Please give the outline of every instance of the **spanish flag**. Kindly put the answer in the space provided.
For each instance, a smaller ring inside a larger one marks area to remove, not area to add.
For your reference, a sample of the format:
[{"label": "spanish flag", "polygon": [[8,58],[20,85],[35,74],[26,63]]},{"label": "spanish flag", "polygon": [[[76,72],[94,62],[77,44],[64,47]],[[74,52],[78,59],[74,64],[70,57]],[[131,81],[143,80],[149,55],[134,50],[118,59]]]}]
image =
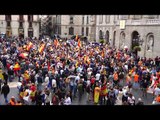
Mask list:
[{"label": "spanish flag", "polygon": [[76,34],[76,38],[74,39],[78,40],[78,34]]},{"label": "spanish flag", "polygon": [[39,53],[42,53],[45,47],[45,44],[42,44],[39,49]]},{"label": "spanish flag", "polygon": [[104,84],[101,88],[101,96],[106,96],[108,92],[107,90],[107,86],[105,85]]},{"label": "spanish flag", "polygon": [[20,70],[20,66],[17,62],[14,67],[14,70]]},{"label": "spanish flag", "polygon": [[54,46],[57,47],[60,45],[58,39],[55,39],[54,42]]},{"label": "spanish flag", "polygon": [[33,44],[34,43],[30,42],[29,43],[27,46],[27,51],[28,51],[32,48]]},{"label": "spanish flag", "polygon": [[29,80],[30,77],[28,71],[25,71],[24,76],[25,79],[28,80]]},{"label": "spanish flag", "polygon": [[101,53],[101,55],[104,59],[104,49]]},{"label": "spanish flag", "polygon": [[98,104],[97,103],[99,102],[99,98],[101,90],[100,87],[95,87],[94,92],[94,103]]},{"label": "spanish flag", "polygon": [[3,73],[1,68],[0,71],[0,77],[3,81],[4,79],[4,77],[2,73]]},{"label": "spanish flag", "polygon": [[78,46],[80,49],[81,46],[81,42],[79,38],[78,40]]},{"label": "spanish flag", "polygon": [[87,59],[86,55],[85,57],[84,55],[84,63],[86,63]]},{"label": "spanish flag", "polygon": [[90,59],[87,55],[86,57],[86,61],[90,66]]}]

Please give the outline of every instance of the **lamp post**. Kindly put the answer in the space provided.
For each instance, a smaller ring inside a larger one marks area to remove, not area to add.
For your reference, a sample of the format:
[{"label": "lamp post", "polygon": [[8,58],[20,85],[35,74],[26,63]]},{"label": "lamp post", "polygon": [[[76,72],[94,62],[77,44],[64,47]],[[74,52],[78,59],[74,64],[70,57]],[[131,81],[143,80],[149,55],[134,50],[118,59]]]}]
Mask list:
[{"label": "lamp post", "polygon": [[138,35],[138,41],[140,45],[141,46],[142,46],[144,41],[142,37],[142,39],[140,39],[140,35]]}]

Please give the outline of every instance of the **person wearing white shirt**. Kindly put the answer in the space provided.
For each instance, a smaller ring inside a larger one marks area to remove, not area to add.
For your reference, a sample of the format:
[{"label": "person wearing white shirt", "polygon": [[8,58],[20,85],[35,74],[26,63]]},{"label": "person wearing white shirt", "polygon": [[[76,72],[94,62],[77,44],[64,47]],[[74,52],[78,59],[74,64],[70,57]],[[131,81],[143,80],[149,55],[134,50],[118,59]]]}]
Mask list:
[{"label": "person wearing white shirt", "polygon": [[99,71],[96,75],[96,81],[99,81],[100,79],[100,75]]},{"label": "person wearing white shirt", "polygon": [[67,95],[64,101],[64,105],[71,105],[71,99],[69,95]]},{"label": "person wearing white shirt", "polygon": [[56,91],[57,83],[56,85],[56,80],[54,79],[52,79],[52,88],[54,93]]},{"label": "person wearing white shirt", "polygon": [[131,105],[135,105],[135,97],[130,93],[128,97],[128,103]]},{"label": "person wearing white shirt", "polygon": [[80,79],[80,75],[78,74],[75,79],[75,81],[79,81]]},{"label": "person wearing white shirt", "polygon": [[46,87],[49,83],[49,78],[47,74],[46,73],[45,81],[45,85]]}]

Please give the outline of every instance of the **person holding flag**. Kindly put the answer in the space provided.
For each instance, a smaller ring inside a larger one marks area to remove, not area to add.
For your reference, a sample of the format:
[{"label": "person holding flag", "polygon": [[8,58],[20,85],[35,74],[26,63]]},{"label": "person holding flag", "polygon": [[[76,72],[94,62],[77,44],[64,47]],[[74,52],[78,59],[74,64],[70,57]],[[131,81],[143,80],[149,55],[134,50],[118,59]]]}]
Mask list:
[{"label": "person holding flag", "polygon": [[16,62],[16,63],[13,68],[14,68],[14,72],[17,77],[18,75],[18,73],[20,69],[20,66],[18,62]]},{"label": "person holding flag", "polygon": [[78,40],[78,35],[77,33],[75,39]]},{"label": "person holding flag", "polygon": [[33,43],[32,42],[28,42],[30,43],[27,45],[27,51],[28,51],[33,47]]},{"label": "person holding flag", "polygon": [[79,37],[78,42],[78,47],[81,48],[82,47],[81,42]]},{"label": "person holding flag", "polygon": [[99,98],[101,90],[101,89],[98,84],[98,82],[96,82],[96,87],[94,89],[94,103],[97,104],[99,103]]},{"label": "person holding flag", "polygon": [[43,51],[45,47],[45,44],[44,43],[40,45],[39,51],[40,55]]},{"label": "person holding flag", "polygon": [[57,48],[60,44],[57,38],[56,40],[55,38],[54,42],[54,46]]}]

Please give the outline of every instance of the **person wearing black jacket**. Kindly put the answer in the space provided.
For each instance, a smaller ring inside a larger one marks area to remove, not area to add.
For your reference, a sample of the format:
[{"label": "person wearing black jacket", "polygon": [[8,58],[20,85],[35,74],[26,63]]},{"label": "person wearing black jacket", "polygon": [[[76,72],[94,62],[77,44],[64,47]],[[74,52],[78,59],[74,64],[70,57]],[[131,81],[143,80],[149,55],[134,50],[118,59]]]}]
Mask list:
[{"label": "person wearing black jacket", "polygon": [[1,94],[3,94],[4,95],[5,103],[8,103],[7,95],[9,94],[10,90],[9,85],[5,82],[3,87],[2,88]]},{"label": "person wearing black jacket", "polygon": [[12,76],[14,75],[14,71],[10,69],[9,68],[8,73],[9,82],[12,82]]},{"label": "person wearing black jacket", "polygon": [[7,84],[8,81],[8,74],[5,72],[3,72],[4,79]]},{"label": "person wearing black jacket", "polygon": [[143,92],[142,97],[147,97],[147,91],[148,83],[146,79],[143,79],[142,82],[142,94]]},{"label": "person wearing black jacket", "polygon": [[36,105],[42,105],[43,101],[43,98],[42,91],[37,91],[36,95],[35,99],[36,97]]}]

